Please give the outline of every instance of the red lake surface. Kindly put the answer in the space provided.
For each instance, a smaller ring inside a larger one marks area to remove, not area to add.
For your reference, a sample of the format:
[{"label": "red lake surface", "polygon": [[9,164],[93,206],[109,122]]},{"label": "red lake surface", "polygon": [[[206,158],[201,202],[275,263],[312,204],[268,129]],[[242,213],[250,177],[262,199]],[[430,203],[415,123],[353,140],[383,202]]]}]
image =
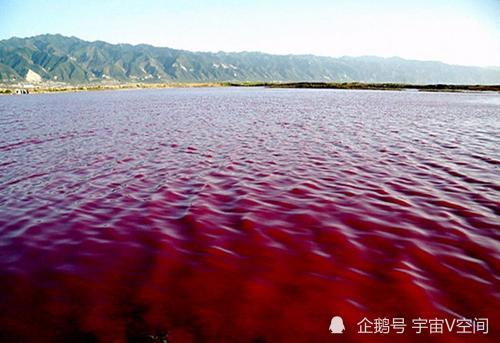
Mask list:
[{"label": "red lake surface", "polygon": [[[187,89],[112,91],[0,97],[0,342],[349,342],[394,341],[437,342],[499,342],[500,95],[496,94],[423,93],[419,92],[204,88]],[[389,333],[359,333],[361,320],[402,318],[407,326],[401,335],[391,327]],[[329,333],[331,317],[341,316],[346,329],[342,335]],[[488,320],[488,334],[474,325],[474,333],[465,333],[467,320]],[[446,320],[443,333],[430,333],[430,321]],[[413,319],[429,320],[429,326],[418,335]]]}]

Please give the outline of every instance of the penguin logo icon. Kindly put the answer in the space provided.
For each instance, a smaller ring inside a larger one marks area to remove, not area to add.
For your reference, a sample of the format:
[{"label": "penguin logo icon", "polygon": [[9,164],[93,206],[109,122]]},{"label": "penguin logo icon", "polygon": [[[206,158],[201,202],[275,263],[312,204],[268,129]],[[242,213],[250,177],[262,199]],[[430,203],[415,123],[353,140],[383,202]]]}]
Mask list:
[{"label": "penguin logo icon", "polygon": [[332,334],[341,334],[344,332],[345,328],[343,321],[343,319],[339,316],[334,316],[331,320],[331,321],[329,329]]}]

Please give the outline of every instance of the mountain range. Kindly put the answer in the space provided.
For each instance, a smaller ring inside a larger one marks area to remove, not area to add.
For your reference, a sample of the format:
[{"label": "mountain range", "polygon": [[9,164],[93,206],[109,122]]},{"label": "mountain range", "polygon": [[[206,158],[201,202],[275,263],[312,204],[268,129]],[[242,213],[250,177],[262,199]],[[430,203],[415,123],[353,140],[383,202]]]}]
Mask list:
[{"label": "mountain range", "polygon": [[489,68],[449,65],[441,62],[408,60],[396,57],[386,58],[369,56],[359,57],[325,57],[310,55],[277,55],[255,52],[195,52],[148,45],[111,44],[101,41],[88,42],[75,37],[48,34],[25,38],[12,38],[0,41],[0,83],[33,82],[60,82],[73,84],[111,82],[141,82],[145,83],[243,81],[267,82],[298,81],[395,83],[424,84],[446,83],[451,84],[500,84],[500,68],[496,67]]}]

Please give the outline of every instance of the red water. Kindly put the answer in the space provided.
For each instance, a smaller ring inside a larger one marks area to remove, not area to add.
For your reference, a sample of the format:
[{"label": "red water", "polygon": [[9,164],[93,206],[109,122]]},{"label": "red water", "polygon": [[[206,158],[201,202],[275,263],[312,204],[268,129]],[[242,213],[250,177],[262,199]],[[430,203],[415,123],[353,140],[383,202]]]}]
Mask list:
[{"label": "red water", "polygon": [[[389,92],[240,89],[193,89],[189,90],[131,91],[0,97],[0,342],[119,342],[123,341],[216,342],[451,341],[499,341],[499,321],[500,96],[492,94],[446,94]],[[489,334],[417,334],[411,328],[411,319],[418,318],[489,318]],[[363,319],[403,317],[408,325],[403,335],[359,334],[357,323]],[[347,331],[342,335],[332,335],[328,330],[333,315],[342,316]]]}]

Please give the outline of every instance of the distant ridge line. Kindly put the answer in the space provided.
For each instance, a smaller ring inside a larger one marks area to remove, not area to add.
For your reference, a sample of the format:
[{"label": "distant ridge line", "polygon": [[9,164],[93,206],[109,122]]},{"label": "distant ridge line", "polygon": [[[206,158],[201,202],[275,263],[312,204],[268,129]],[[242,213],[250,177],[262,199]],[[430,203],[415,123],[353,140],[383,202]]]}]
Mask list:
[{"label": "distant ridge line", "polygon": [[257,52],[193,52],[149,45],[112,44],[101,41],[88,42],[75,37],[68,37],[61,35],[46,34],[27,38],[12,38],[0,41],[0,83],[17,83],[22,82],[68,84],[124,82],[158,83],[189,82],[352,82],[379,83],[422,84],[460,84],[467,85],[478,84],[489,85],[500,84],[500,67],[478,67],[451,65],[440,62],[408,60],[397,57],[385,58],[369,56],[359,57],[326,57],[310,55],[275,55]]}]

